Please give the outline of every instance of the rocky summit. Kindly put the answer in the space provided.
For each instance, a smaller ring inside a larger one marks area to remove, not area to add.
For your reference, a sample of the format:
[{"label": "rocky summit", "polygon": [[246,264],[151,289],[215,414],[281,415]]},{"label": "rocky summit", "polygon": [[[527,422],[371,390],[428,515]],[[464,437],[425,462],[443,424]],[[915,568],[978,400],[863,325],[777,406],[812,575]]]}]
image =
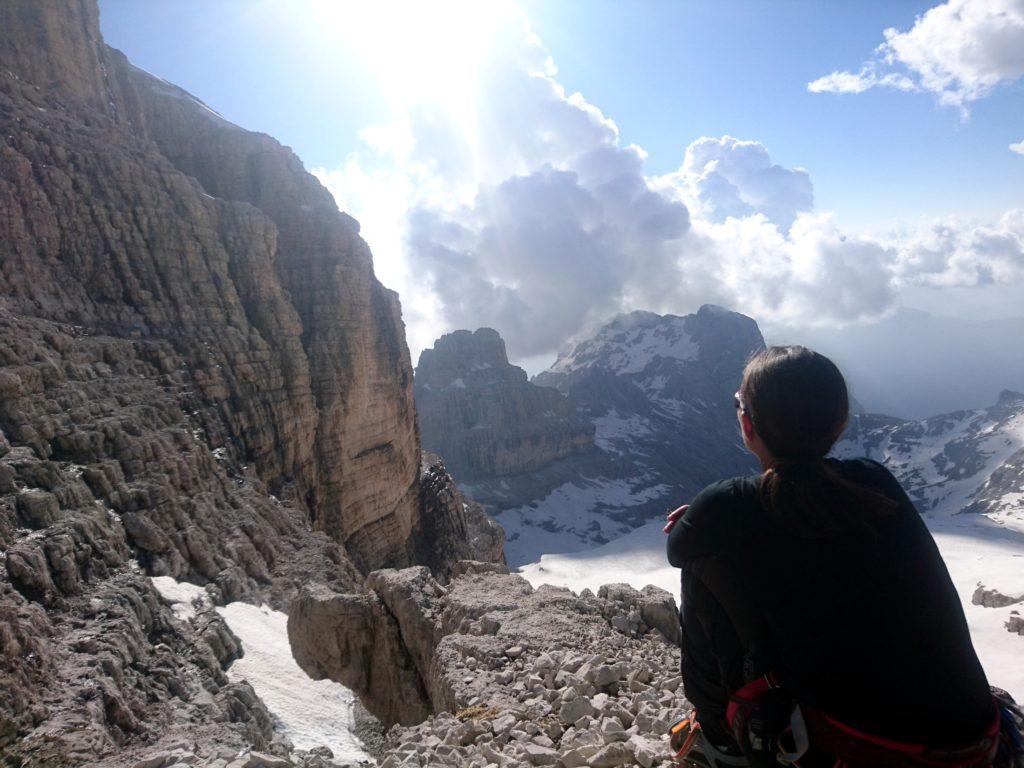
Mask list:
[{"label": "rocky summit", "polygon": [[[746,362],[765,343],[754,319],[711,305],[705,305],[692,315],[680,316],[635,312],[615,318],[561,354],[553,366],[533,379],[534,388],[560,393],[572,418],[590,425],[594,432],[594,449],[549,460],[543,466],[498,477],[467,478],[455,471],[455,477],[467,492],[500,520],[508,536],[506,552],[513,566],[535,561],[544,553],[577,551],[606,543],[689,499],[707,484],[722,477],[755,471],[754,459],[742,448],[731,402]],[[417,384],[418,405],[426,425],[428,417],[449,425],[459,417],[421,394],[422,384]],[[455,452],[472,439],[472,431],[447,430]],[[564,421],[564,415],[540,414],[540,420]],[[463,369],[484,365],[484,359],[463,362]],[[534,417],[530,429],[542,430]],[[470,379],[462,379],[468,393]]]},{"label": "rocky summit", "polygon": [[202,585],[213,606],[241,600],[284,608],[313,576],[339,589],[357,589],[370,568],[422,564],[443,578],[459,558],[501,559],[501,532],[458,494],[438,463],[421,457],[412,392],[412,371],[396,296],[378,283],[359,228],[285,146],[229,123],[183,90],[140,70],[102,42],[95,0],[13,1],[0,4],[0,749],[5,766],[218,764],[247,765],[318,764],[319,756],[296,756],[249,683],[229,680],[225,672],[244,650],[214,609],[182,621],[154,589],[150,576]]},{"label": "rocky summit", "polygon": [[473,483],[536,471],[561,458],[590,451],[594,448],[594,426],[589,421],[575,416],[566,398],[557,391],[529,383],[524,370],[509,363],[503,340],[494,329],[482,328],[474,332],[456,331],[439,338],[432,348],[422,351],[415,373],[415,394],[424,446],[442,456],[453,475],[462,483]]},{"label": "rocky summit", "polygon": [[321,583],[305,587],[290,608],[289,633],[296,659],[310,675],[338,680],[360,692],[367,706],[386,723],[398,723],[388,732],[381,765],[520,766],[645,766],[669,764],[668,728],[686,712],[678,666],[678,616],[674,599],[662,589],[613,584],[579,594],[546,585],[535,590],[521,577],[491,563],[462,562],[455,567],[455,578],[443,586],[424,568],[371,572],[364,592],[341,593]]}]

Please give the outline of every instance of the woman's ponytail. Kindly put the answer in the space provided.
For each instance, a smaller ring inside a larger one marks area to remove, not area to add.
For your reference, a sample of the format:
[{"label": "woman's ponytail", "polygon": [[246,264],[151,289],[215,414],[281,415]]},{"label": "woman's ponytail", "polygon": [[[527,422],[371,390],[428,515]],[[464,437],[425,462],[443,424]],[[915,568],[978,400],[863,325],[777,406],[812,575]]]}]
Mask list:
[{"label": "woman's ponytail", "polygon": [[852,482],[835,471],[824,458],[845,428],[849,415],[849,398],[845,381],[837,367],[826,357],[803,347],[769,347],[755,355],[746,367],[740,391],[746,411],[759,437],[776,461],[763,472],[760,488],[762,503],[769,512],[808,535],[828,535],[865,526],[871,517],[891,511],[896,503],[872,488]]}]

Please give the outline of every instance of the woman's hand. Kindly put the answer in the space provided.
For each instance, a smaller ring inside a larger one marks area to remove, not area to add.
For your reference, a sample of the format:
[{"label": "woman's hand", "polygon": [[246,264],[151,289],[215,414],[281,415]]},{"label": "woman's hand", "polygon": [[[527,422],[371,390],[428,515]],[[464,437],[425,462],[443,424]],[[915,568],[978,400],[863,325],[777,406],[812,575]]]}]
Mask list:
[{"label": "woman's hand", "polygon": [[685,504],[668,513],[667,518],[667,522],[663,529],[664,533],[667,534],[671,531],[675,524],[685,513],[689,506],[688,504]]}]

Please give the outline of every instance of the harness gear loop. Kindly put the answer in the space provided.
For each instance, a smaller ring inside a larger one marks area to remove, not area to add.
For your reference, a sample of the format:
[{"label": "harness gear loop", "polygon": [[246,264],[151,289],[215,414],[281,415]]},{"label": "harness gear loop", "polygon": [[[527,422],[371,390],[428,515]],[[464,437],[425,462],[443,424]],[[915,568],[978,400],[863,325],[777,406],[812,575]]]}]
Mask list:
[{"label": "harness gear loop", "polygon": [[785,765],[798,765],[797,761],[805,755],[810,747],[808,730],[800,705],[795,705],[790,716],[790,725],[788,730],[793,739],[794,747],[793,751],[783,751],[780,743],[777,758],[778,762]]},{"label": "harness gear loop", "polygon": [[686,757],[693,748],[700,732],[700,725],[696,718],[696,711],[694,710],[689,717],[685,718],[672,727],[670,743],[674,748],[680,735],[686,730],[686,735],[675,753],[674,758],[680,760]]}]

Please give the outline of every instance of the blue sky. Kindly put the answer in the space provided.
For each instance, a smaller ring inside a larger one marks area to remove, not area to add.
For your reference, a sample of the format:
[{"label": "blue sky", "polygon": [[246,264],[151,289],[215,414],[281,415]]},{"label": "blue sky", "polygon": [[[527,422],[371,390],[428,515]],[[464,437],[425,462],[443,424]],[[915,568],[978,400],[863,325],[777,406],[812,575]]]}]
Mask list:
[{"label": "blue sky", "polygon": [[[455,4],[287,2],[276,0],[99,0],[105,39],[144,69],[178,84],[242,127],[267,132],[291,148],[361,222],[383,281],[401,292],[413,352],[447,329],[490,324],[514,339],[509,346],[521,357],[548,355],[593,323],[621,309],[687,312],[706,300],[727,304],[767,322],[841,325],[871,321],[906,305],[957,315],[1011,315],[1024,271],[1024,155],[1010,150],[1024,135],[1024,4],[1019,0],[924,2],[824,2],[541,0]],[[889,27],[900,31],[884,56],[876,51]]]},{"label": "blue sky", "polygon": [[818,207],[836,211],[852,225],[868,225],[895,217],[956,212],[990,214],[1003,210],[1009,202],[1024,202],[1024,163],[1015,163],[1005,148],[1024,134],[1024,91],[1019,84],[977,105],[971,119],[963,123],[952,109],[938,107],[930,95],[873,91],[854,97],[809,94],[805,84],[832,69],[856,67],[881,40],[884,27],[908,28],[933,2],[740,2],[725,0],[708,3],[656,2],[638,12],[636,3],[596,2],[531,2],[527,6],[535,27],[554,54],[566,86],[581,91],[617,121],[625,137],[649,151],[651,172],[662,172],[679,163],[682,149],[697,136],[725,134],[762,141],[781,165],[807,167],[814,179]]},{"label": "blue sky", "polygon": [[[885,27],[909,28],[930,2],[777,2],[616,2],[612,0],[534,0],[521,4],[558,66],[560,82],[578,91],[618,123],[624,141],[637,143],[648,152],[647,172],[664,173],[679,166],[686,146],[699,136],[727,134],[763,142],[781,165],[806,167],[814,178],[817,207],[833,210],[850,226],[874,226],[897,218],[954,213],[990,216],[1024,200],[1024,159],[1008,154],[1007,145],[1024,139],[1024,89],[1018,82],[976,105],[967,121],[929,95],[874,91],[854,97],[810,94],[805,85],[822,73],[857,66],[880,41]],[[376,102],[371,79],[362,71],[369,65],[321,40],[302,40],[301,27],[281,23],[281,14],[241,0],[101,0],[102,31],[110,44],[124,51],[136,64],[186,88],[242,127],[268,132],[295,150],[309,167],[336,167],[358,146],[357,130],[385,119],[387,107]]]}]

